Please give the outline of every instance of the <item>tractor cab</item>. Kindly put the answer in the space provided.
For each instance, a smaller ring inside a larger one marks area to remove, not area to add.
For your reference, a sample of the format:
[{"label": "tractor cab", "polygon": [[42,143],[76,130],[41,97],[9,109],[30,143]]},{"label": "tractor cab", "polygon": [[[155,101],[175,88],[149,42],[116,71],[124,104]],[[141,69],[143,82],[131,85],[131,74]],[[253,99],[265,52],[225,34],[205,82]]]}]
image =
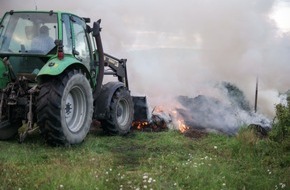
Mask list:
[{"label": "tractor cab", "polygon": [[0,30],[0,53],[9,55],[10,54],[18,54],[25,55],[36,54],[45,55],[53,53],[52,49],[53,50],[55,46],[54,41],[58,39],[58,35],[57,14],[53,13],[23,12],[15,12],[11,11],[6,13],[3,19]]},{"label": "tractor cab", "polygon": [[2,22],[0,28],[0,58],[8,57],[15,73],[32,73],[37,75],[39,71],[51,58],[56,56],[62,59],[66,55],[73,57],[77,61],[83,64],[89,72],[93,59],[93,52],[90,39],[86,27],[86,23],[84,19],[80,17],[67,13],[49,11],[45,12],[37,11],[11,11],[6,13],[2,19]]},{"label": "tractor cab", "polygon": [[0,28],[0,56],[2,59],[5,57],[9,58],[13,70],[16,74],[21,73],[30,73],[36,75],[43,66],[53,54],[56,54],[56,50],[55,40],[58,39],[58,33],[57,14],[50,12],[51,13],[25,12],[16,12],[10,11],[5,14],[2,20]]}]

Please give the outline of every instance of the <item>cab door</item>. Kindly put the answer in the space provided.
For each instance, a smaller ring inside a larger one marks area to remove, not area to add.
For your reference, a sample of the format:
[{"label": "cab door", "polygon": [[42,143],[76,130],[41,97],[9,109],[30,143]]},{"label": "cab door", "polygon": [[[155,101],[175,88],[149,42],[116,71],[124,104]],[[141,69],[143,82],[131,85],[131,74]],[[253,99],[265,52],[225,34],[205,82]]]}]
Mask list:
[{"label": "cab door", "polygon": [[90,64],[93,60],[91,45],[89,41],[89,36],[86,30],[86,23],[80,18],[75,16],[71,16],[72,29],[73,39],[73,53],[75,57],[79,60],[90,70]]}]

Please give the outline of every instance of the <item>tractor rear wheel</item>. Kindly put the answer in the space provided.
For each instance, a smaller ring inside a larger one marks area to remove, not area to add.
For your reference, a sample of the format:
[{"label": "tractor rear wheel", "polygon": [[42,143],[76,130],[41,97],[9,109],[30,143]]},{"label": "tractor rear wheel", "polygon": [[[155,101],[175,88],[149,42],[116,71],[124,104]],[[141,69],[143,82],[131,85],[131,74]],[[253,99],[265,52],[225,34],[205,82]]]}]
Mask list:
[{"label": "tractor rear wheel", "polygon": [[112,98],[110,104],[109,108],[110,110],[109,114],[108,119],[101,121],[103,129],[107,132],[111,134],[124,135],[128,133],[129,132],[132,125],[133,118],[134,112],[133,101],[128,89],[124,87],[120,87],[122,88],[117,89]]},{"label": "tractor rear wheel", "polygon": [[47,142],[52,145],[64,145],[77,144],[82,142],[88,133],[92,121],[93,109],[93,103],[92,90],[88,80],[81,72],[75,70],[71,71],[66,71],[57,78],[42,84],[38,98],[37,111],[37,122],[44,137]]}]

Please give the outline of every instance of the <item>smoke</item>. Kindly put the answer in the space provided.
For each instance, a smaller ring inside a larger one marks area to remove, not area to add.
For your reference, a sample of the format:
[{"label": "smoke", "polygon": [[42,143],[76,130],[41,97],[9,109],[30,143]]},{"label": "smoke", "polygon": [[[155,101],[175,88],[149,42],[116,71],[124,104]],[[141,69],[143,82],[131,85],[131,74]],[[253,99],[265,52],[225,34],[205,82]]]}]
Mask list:
[{"label": "smoke", "polygon": [[254,103],[256,77],[259,76],[259,90],[258,111],[271,117],[275,114],[274,105],[280,102],[279,92],[286,92],[290,86],[289,74],[290,68],[290,38],[289,33],[281,33],[269,15],[279,0],[177,0],[165,1],[142,0],[132,1],[127,0],[119,1],[115,0],[109,1],[102,0],[96,1],[90,0],[61,2],[56,0],[52,0],[48,2],[37,0],[27,0],[21,5],[18,0],[1,1],[0,13],[10,10],[33,9],[37,6],[38,10],[61,10],[92,18],[92,20],[102,19],[102,33],[104,48],[106,52],[120,58],[127,58],[130,88],[133,94],[140,95],[146,95],[152,106],[161,105],[170,107],[176,104],[175,97],[182,95],[193,97],[200,95],[208,95],[219,99],[223,98],[214,87],[217,82],[228,81],[236,85],[243,91],[251,107]]},{"label": "smoke", "polygon": [[182,118],[186,126],[199,129],[220,132],[232,135],[236,134],[241,126],[247,126],[253,124],[261,126],[265,128],[271,128],[271,121],[263,115],[256,113],[250,108],[249,103],[246,99],[243,92],[233,84],[225,82],[216,85],[217,89],[224,98],[222,99],[218,99],[213,97],[202,95],[192,98],[185,96],[179,96],[177,99],[183,107],[177,109],[180,118]]}]

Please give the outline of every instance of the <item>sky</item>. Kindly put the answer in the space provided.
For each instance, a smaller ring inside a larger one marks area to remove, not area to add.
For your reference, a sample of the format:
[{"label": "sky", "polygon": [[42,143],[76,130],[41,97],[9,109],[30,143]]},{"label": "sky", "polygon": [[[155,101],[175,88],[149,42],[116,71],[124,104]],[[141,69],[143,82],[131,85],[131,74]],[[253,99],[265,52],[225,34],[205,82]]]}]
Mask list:
[{"label": "sky", "polygon": [[282,32],[289,32],[290,30],[290,21],[289,23],[290,17],[290,1],[288,0],[284,0],[286,1],[279,1],[275,7],[274,6],[273,11],[270,16],[272,18],[276,21],[277,26],[279,27]]},{"label": "sky", "polygon": [[290,0],[170,0],[161,0],[157,1],[149,0],[122,1],[114,0],[84,0],[80,1],[72,0],[61,1],[57,0],[46,1],[42,0],[26,0],[24,4],[17,0],[1,0],[0,14],[10,10],[59,10],[71,12],[95,20],[102,19],[102,38],[105,52],[119,58],[127,58],[130,89],[133,95],[146,95],[151,106],[163,106],[174,107],[176,103],[173,99],[180,94],[192,97],[202,94],[218,98],[222,98],[216,87],[218,83],[224,81],[230,82],[236,85],[241,89],[253,105],[256,79],[259,76],[259,90],[258,111],[273,117],[274,105],[280,102],[279,93],[290,89],[289,73],[290,69]]}]

